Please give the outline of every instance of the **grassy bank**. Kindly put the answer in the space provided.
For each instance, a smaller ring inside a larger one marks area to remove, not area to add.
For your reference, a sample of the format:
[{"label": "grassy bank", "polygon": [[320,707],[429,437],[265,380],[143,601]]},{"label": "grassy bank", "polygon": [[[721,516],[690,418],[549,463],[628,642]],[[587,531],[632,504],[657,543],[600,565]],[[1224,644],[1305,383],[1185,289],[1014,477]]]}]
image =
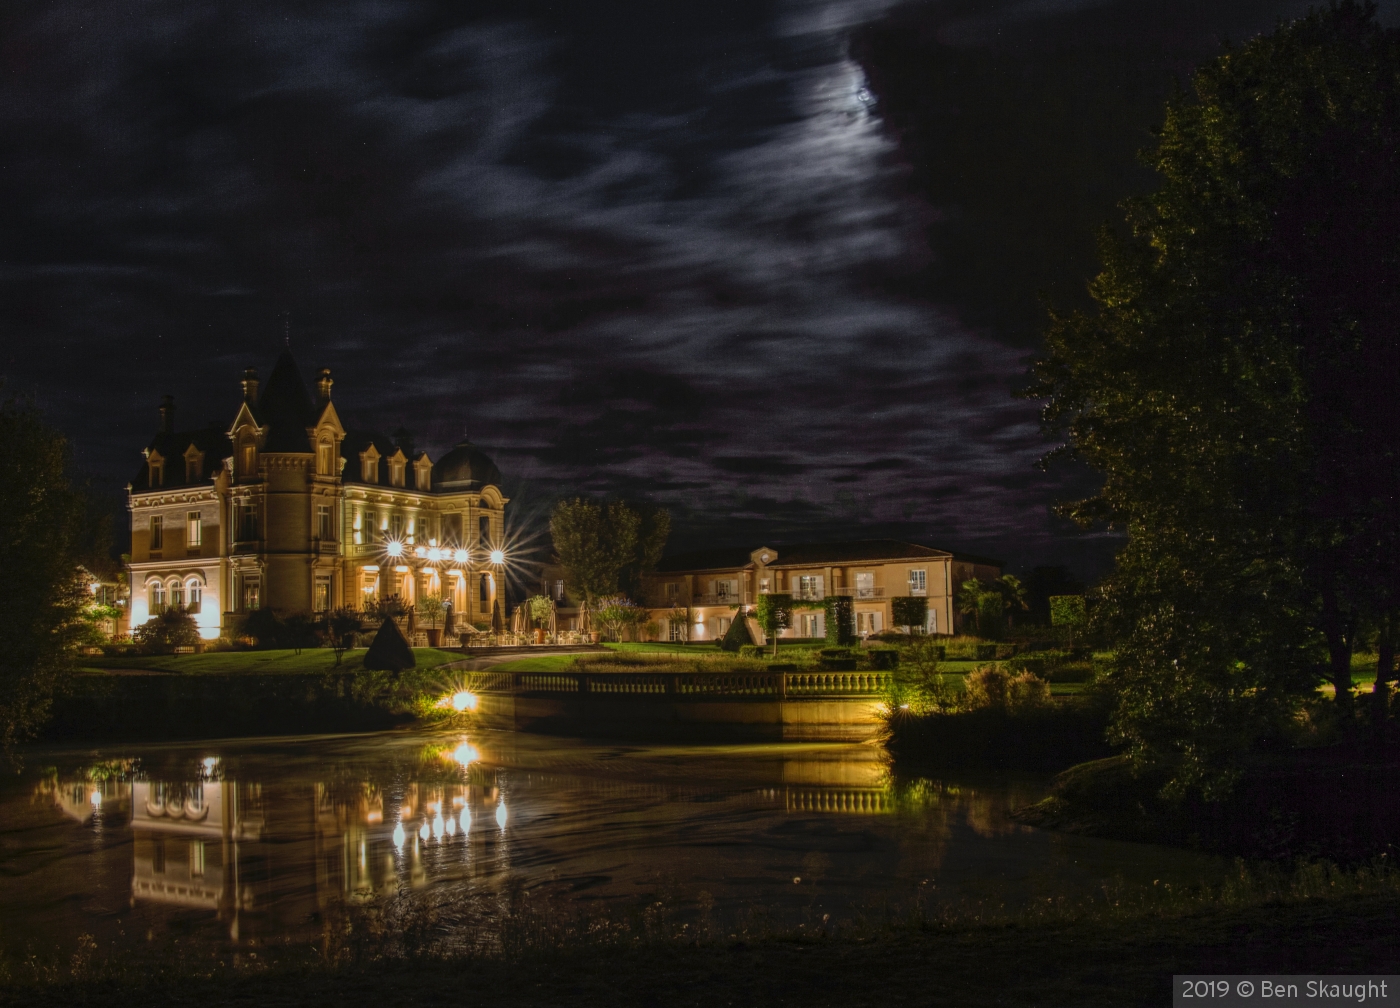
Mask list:
[{"label": "grassy bank", "polygon": [[[201,654],[173,655],[84,657],[80,671],[93,674],[107,674],[137,671],[148,671],[188,675],[294,674],[352,673],[364,671],[363,661],[368,649],[353,649],[345,652],[338,667],[332,649],[312,648],[299,651],[289,649],[209,652]],[[460,652],[429,648],[414,648],[416,666],[421,669],[433,668],[449,662],[463,660]]]},{"label": "grassy bank", "polygon": [[1260,755],[1248,764],[1226,800],[1208,801],[1194,792],[1170,801],[1160,794],[1168,772],[1138,772],[1121,756],[1075,766],[1059,774],[1050,797],[1016,815],[1028,825],[1126,840],[1184,846],[1261,858],[1324,857],[1344,863],[1400,854],[1400,805],[1394,798],[1400,760],[1392,751],[1386,758],[1347,745]]},{"label": "grassy bank", "polygon": [[660,902],[638,909],[626,922],[515,912],[494,925],[500,940],[469,948],[477,936],[455,933],[450,921],[364,915],[327,924],[325,938],[311,945],[200,956],[190,948],[142,949],[108,957],[90,943],[63,957],[11,959],[0,974],[0,1002],[18,1006],[67,1006],[92,1002],[172,1006],[394,1004],[460,1003],[491,1005],[749,1006],[982,1005],[1155,1006],[1170,1003],[1172,973],[1400,973],[1400,901],[1393,873],[1343,873],[1312,866],[1272,877],[1248,871],[1216,892],[1176,893],[1156,891],[1074,907],[1051,904],[1012,916],[977,907],[933,916],[894,909],[839,923],[823,920],[780,934],[756,925],[714,930],[701,921],[678,924]]}]

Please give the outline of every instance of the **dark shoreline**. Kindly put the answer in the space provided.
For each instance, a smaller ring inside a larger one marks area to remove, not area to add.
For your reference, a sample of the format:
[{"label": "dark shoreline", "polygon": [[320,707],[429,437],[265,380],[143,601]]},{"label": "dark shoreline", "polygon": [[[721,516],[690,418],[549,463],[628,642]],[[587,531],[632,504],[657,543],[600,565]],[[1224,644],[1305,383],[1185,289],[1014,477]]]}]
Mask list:
[{"label": "dark shoreline", "polygon": [[28,1008],[71,1008],[73,1004],[115,1003],[206,1008],[241,1005],[441,1004],[548,1006],[758,1006],[1027,1005],[1120,1008],[1169,1004],[1173,973],[1359,974],[1400,972],[1400,897],[1390,894],[1200,910],[1190,913],[1072,921],[1039,921],[898,928],[872,936],[757,939],[697,945],[663,941],[627,947],[527,952],[510,957],[411,958],[340,964],[261,965],[249,959],[237,970],[179,961],[57,964],[51,978],[25,982],[12,964],[0,992],[0,1004]]}]

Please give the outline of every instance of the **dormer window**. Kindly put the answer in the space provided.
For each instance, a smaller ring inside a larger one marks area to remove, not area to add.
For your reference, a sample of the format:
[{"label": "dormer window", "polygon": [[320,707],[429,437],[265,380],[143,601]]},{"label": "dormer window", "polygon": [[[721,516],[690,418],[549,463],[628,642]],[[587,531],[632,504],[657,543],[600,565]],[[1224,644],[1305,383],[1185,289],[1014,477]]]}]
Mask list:
[{"label": "dormer window", "polygon": [[425,454],[414,463],[416,488],[420,491],[428,491],[431,487],[431,479],[432,463]]},{"label": "dormer window", "polygon": [[406,459],[401,450],[388,458],[389,476],[390,485],[394,487],[405,487]]},{"label": "dormer window", "polygon": [[149,485],[152,487],[158,487],[163,486],[164,466],[164,461],[158,453],[152,453],[148,458],[148,473]]},{"label": "dormer window", "polygon": [[245,480],[255,479],[257,475],[257,445],[250,440],[244,440],[239,447],[237,456],[238,478]]},{"label": "dormer window", "polygon": [[185,482],[190,484],[198,482],[202,476],[204,454],[192,445],[184,453],[185,467]]},{"label": "dormer window", "polygon": [[361,480],[367,483],[377,483],[379,470],[378,464],[380,456],[376,449],[372,445],[365,451],[360,453],[361,469]]},{"label": "dormer window", "polygon": [[334,461],[334,445],[328,440],[322,439],[317,446],[317,474],[324,476],[335,476]]}]

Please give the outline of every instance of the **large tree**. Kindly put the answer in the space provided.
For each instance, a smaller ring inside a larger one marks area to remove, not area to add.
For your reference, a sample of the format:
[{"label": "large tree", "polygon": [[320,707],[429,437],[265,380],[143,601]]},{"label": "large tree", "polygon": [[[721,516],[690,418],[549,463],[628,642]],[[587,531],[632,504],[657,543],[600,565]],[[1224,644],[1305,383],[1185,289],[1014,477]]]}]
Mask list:
[{"label": "large tree", "polygon": [[1400,405],[1392,388],[1400,357],[1400,35],[1375,24],[1374,7],[1347,0],[1231,50],[1195,73],[1192,93],[1169,101],[1158,145],[1145,156],[1164,182],[1154,195],[1127,203],[1130,234],[1102,238],[1103,270],[1090,287],[1099,310],[1054,318],[1033,394],[1047,398],[1046,420],[1069,435],[1068,449],[1104,474],[1103,491],[1066,509],[1079,520],[1115,522],[1129,534],[1094,618],[1116,633],[1120,706],[1114,728],[1138,755],[1169,756],[1183,768],[1179,780],[1206,779],[1261,737],[1277,732],[1295,705],[1322,678],[1331,681],[1350,724],[1350,653],[1361,629],[1395,611],[1399,595],[1394,564],[1400,485],[1393,431],[1400,429]]},{"label": "large tree", "polygon": [[569,591],[583,600],[585,607],[592,608],[595,599],[621,592],[634,597],[640,593],[642,577],[654,569],[662,554],[670,529],[670,514],[663,510],[642,512],[621,501],[604,503],[579,498],[558,503],[552,512],[550,526],[556,556],[563,570]]},{"label": "large tree", "polygon": [[65,437],[45,424],[33,405],[7,401],[0,405],[0,569],[7,573],[0,581],[0,745],[7,751],[16,742],[32,735],[46,718],[56,687],[72,667],[75,643],[83,631],[82,610],[90,598],[77,573],[90,537],[84,522],[84,501],[67,478],[68,448]]}]

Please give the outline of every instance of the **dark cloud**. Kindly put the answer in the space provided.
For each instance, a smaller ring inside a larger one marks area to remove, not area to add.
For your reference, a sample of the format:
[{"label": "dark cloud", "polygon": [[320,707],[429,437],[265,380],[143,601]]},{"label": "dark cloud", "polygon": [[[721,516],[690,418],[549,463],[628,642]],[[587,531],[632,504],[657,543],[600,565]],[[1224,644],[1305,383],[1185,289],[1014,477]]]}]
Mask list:
[{"label": "dark cloud", "polygon": [[[177,395],[183,423],[230,418],[242,367],[270,365],[287,320],[303,368],[333,367],[341,412],[352,424],[410,428],[434,455],[467,433],[494,452],[522,511],[537,523],[554,496],[585,491],[641,496],[674,509],[678,546],[875,533],[962,545],[1035,561],[1072,549],[1076,533],[1048,514],[1048,502],[1078,491],[1084,474],[1034,469],[1044,449],[1032,404],[1011,397],[1025,367],[1036,289],[1082,279],[1095,216],[1141,180],[1121,169],[1122,151],[1139,144],[1166,81],[1161,58],[1135,77],[1120,73],[1151,44],[1204,13],[1163,14],[1170,4],[945,2],[896,16],[907,46],[889,57],[879,108],[849,44],[853,32],[889,14],[882,0],[593,4],[393,2],[309,7],[266,2],[41,0],[6,13],[1,88],[0,369],[72,433],[81,466],[109,486],[124,483],[165,393]],[[899,78],[900,59],[923,52],[964,77]],[[938,115],[919,117],[900,105],[905,85],[934,96]],[[1236,2],[1242,25],[1288,5]],[[1074,97],[1087,99],[1093,136],[1075,130]],[[936,158],[914,128],[923,122],[943,129]],[[1124,78],[1137,83],[1126,106],[1111,95]],[[1039,92],[1061,96],[1061,106],[1017,102]]]}]

